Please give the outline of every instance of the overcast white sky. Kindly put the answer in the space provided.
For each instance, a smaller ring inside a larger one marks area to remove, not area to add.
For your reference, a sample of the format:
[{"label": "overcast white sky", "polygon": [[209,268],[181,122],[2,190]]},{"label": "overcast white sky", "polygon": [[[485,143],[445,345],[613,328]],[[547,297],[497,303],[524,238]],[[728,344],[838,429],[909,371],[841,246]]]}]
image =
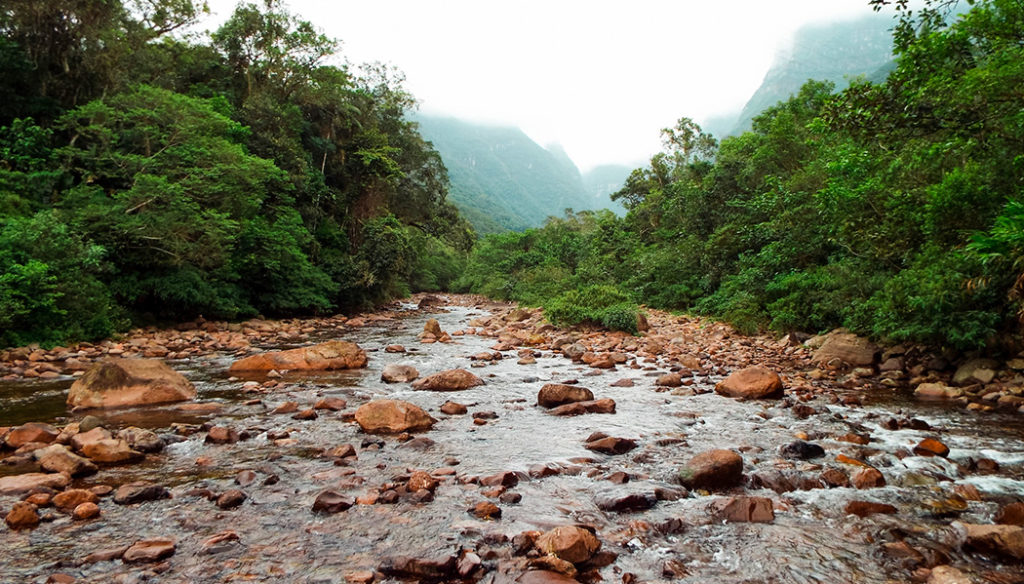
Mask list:
[{"label": "overcast white sky", "polygon": [[[289,0],[287,7],[342,42],[342,55],[352,63],[379,61],[395,65],[407,75],[406,87],[420,100],[421,112],[520,127],[541,145],[559,142],[583,171],[602,163],[636,164],[660,149],[658,132],[683,115],[699,120],[740,109],[760,83],[775,53],[801,24],[869,15],[868,0],[615,0],[522,0],[497,2],[492,0]],[[223,21],[237,4],[236,0],[210,0],[210,28]]]}]

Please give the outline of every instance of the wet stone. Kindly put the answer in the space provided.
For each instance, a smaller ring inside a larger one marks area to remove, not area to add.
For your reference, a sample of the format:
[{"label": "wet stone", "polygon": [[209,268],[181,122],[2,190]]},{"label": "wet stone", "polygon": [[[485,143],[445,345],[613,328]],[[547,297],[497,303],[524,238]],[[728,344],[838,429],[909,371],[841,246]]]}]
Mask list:
[{"label": "wet stone", "polygon": [[217,507],[223,509],[232,509],[242,505],[244,501],[248,498],[244,491],[233,489],[225,492],[218,497],[216,501]]},{"label": "wet stone", "polygon": [[1024,502],[1014,502],[1001,508],[994,518],[995,523],[1009,525],[1024,526]]},{"label": "wet stone", "polygon": [[257,479],[257,475],[254,471],[250,470],[244,470],[235,475],[234,482],[242,487],[246,487],[254,483]]},{"label": "wet stone", "polygon": [[126,549],[121,557],[125,563],[149,562],[154,562],[172,556],[176,550],[176,544],[174,540],[167,538],[155,538],[144,540],[137,542]]},{"label": "wet stone", "polygon": [[886,485],[885,479],[881,472],[873,468],[865,468],[856,472],[851,478],[851,482],[854,487],[858,489],[864,489],[882,487]]},{"label": "wet stone", "polygon": [[355,502],[352,498],[333,491],[328,490],[323,492],[318,495],[312,507],[312,511],[316,513],[325,513],[332,514],[342,512],[347,510],[353,506]]},{"label": "wet stone", "polygon": [[161,485],[143,481],[138,481],[121,485],[115,492],[113,501],[117,504],[124,505],[134,504],[145,502],[169,498],[171,497],[170,493],[167,488]]},{"label": "wet stone", "polygon": [[774,521],[774,511],[771,499],[763,497],[740,496],[717,500],[711,504],[711,512],[717,519],[729,522],[744,523],[768,523]]},{"label": "wet stone", "polygon": [[821,457],[825,455],[824,449],[820,445],[798,440],[780,447],[780,454],[783,458],[804,460],[808,460]]},{"label": "wet stone", "polygon": [[514,487],[519,484],[519,476],[514,472],[508,471],[504,471],[493,475],[488,476],[480,479],[480,484],[486,486],[500,486],[509,488]]},{"label": "wet stone", "polygon": [[689,489],[706,489],[711,490],[731,488],[740,484],[743,479],[743,458],[733,451],[719,449],[701,453],[693,457],[680,471],[680,482]]},{"label": "wet stone", "polygon": [[947,457],[950,451],[948,447],[937,439],[931,438],[926,438],[913,448],[913,452],[920,456],[930,456]]},{"label": "wet stone", "polygon": [[69,515],[80,503],[90,502],[95,503],[99,501],[98,496],[91,491],[83,489],[69,489],[55,495],[52,499],[53,505],[60,511]]},{"label": "wet stone", "polygon": [[464,405],[451,401],[446,401],[440,408],[441,412],[448,415],[463,415],[468,412],[468,408]]},{"label": "wet stone", "polygon": [[897,511],[896,507],[888,504],[865,501],[855,500],[848,502],[844,509],[844,513],[848,515],[852,514],[861,517],[865,517],[876,514],[895,514]]},{"label": "wet stone", "polygon": [[215,444],[232,444],[237,442],[242,438],[237,430],[220,426],[213,426],[208,431],[205,441],[206,443]]},{"label": "wet stone", "polygon": [[635,441],[627,438],[610,437],[606,437],[585,443],[584,447],[590,450],[606,454],[615,455],[624,454],[638,447]]},{"label": "wet stone", "polygon": [[478,503],[469,509],[469,513],[478,518],[483,519],[499,519],[502,515],[502,510],[496,505],[488,501],[484,501]]},{"label": "wet stone", "polygon": [[73,508],[72,515],[73,519],[79,521],[92,519],[98,517],[100,514],[100,507],[94,502],[84,502]]},{"label": "wet stone", "polygon": [[552,554],[568,562],[575,564],[586,562],[601,548],[601,543],[591,530],[577,526],[561,526],[544,533],[536,539],[535,547],[543,553]]},{"label": "wet stone", "polygon": [[635,492],[631,493],[608,493],[600,495],[595,498],[595,503],[599,509],[609,512],[623,512],[640,511],[652,508],[657,503],[658,499],[654,493],[646,492]]},{"label": "wet stone", "polygon": [[37,510],[37,506],[31,503],[23,501],[20,501],[13,504],[10,510],[5,517],[5,522],[11,530],[31,529],[35,527],[40,523],[40,518]]}]

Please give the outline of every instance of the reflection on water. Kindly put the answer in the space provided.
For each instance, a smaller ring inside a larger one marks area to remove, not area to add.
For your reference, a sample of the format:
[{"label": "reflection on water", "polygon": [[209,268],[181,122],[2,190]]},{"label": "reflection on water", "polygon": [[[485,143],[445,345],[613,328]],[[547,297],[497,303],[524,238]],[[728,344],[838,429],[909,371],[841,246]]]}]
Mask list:
[{"label": "reflection on water", "polygon": [[[798,420],[783,401],[742,403],[710,393],[656,392],[648,371],[623,367],[593,378],[589,369],[548,353],[533,365],[517,365],[514,351],[496,363],[474,370],[487,385],[458,393],[416,392],[407,384],[387,385],[378,378],[388,363],[410,364],[424,375],[469,364],[468,356],[487,349],[495,339],[457,336],[456,343],[420,345],[416,337],[428,315],[415,314],[391,323],[344,331],[342,337],[368,349],[371,363],[366,370],[285,376],[271,393],[252,393],[225,374],[230,360],[219,356],[172,364],[196,383],[200,400],[220,404],[220,412],[196,413],[169,406],[102,413],[111,427],[142,426],[167,434],[182,432],[181,441],[136,466],[106,469],[77,483],[83,486],[147,480],[171,486],[175,498],[123,508],[104,500],[102,520],[78,525],[61,516],[31,532],[4,534],[5,551],[0,556],[0,581],[43,581],[56,564],[86,582],[107,582],[115,574],[140,570],[109,562],[77,567],[69,563],[90,553],[147,537],[174,536],[179,548],[161,582],[339,582],[347,571],[378,566],[383,556],[483,547],[525,531],[578,521],[595,527],[606,547],[620,554],[615,564],[601,571],[606,581],[620,581],[622,572],[633,572],[641,582],[885,582],[910,575],[879,552],[882,543],[904,539],[916,546],[942,546],[950,560],[972,573],[998,566],[960,553],[948,534],[950,520],[989,522],[997,502],[1024,495],[1020,479],[1024,448],[1021,424],[1009,415],[970,415],[938,404],[920,404],[890,393],[857,409],[811,401],[819,414]],[[662,501],[648,511],[623,514],[601,511],[594,498],[617,493],[677,488],[673,481],[684,461],[709,448],[733,448],[743,452],[748,475],[783,471],[813,478],[826,466],[854,470],[832,462],[839,452],[868,461],[884,472],[889,486],[864,492],[845,488],[774,492],[761,488],[749,493],[773,498],[777,517],[771,524],[723,524],[710,518],[707,508],[713,497],[699,496]],[[321,411],[316,421],[300,421],[270,411],[288,400],[307,407],[325,395],[347,399],[350,411],[370,399],[391,398],[415,402],[440,421],[427,435],[435,444],[415,449],[392,438],[369,440],[337,412]],[[319,491],[332,487],[357,497],[415,470],[454,466],[459,480],[446,479],[428,504],[358,505],[336,516],[311,515],[309,506]],[[562,474],[519,483],[520,504],[503,504],[501,521],[478,521],[465,510],[485,497],[465,478],[507,470],[526,472],[537,463],[559,466]],[[35,420],[64,423],[63,393],[69,382],[0,385],[4,424]],[[617,414],[555,418],[533,404],[543,383],[572,379],[617,402]],[[255,470],[257,481],[244,489],[250,498],[239,510],[223,511],[189,492],[200,487],[219,492],[234,487],[233,477],[241,470]],[[583,440],[595,431],[638,440],[640,447],[624,456],[600,456],[583,448]],[[802,432],[827,449],[827,458],[808,462],[780,460],[776,450]],[[189,435],[187,429],[208,422],[248,431],[252,438],[233,445],[205,445],[202,431]],[[862,519],[844,516],[842,508],[854,498],[895,504],[900,514]],[[906,455],[919,439],[936,434],[953,449],[952,462]],[[952,496],[954,484],[974,484],[989,497],[985,502],[969,501],[953,513],[936,505]],[[243,541],[223,554],[204,554],[201,542],[223,529],[235,529]],[[438,408],[449,399],[468,405],[471,412],[493,411],[498,417],[478,426],[470,416],[444,416]],[[342,467],[319,455],[324,449],[343,444],[355,444],[359,458]],[[935,430],[887,430],[883,423],[892,416],[924,418]],[[456,307],[436,316],[448,332],[465,327],[472,309]],[[998,474],[976,474],[967,469],[968,459],[995,458],[1002,465]],[[871,434],[872,442],[864,447],[834,440],[854,430]],[[603,478],[620,470],[633,477],[627,485],[614,485]],[[394,342],[416,350],[405,354],[385,353],[383,347]],[[635,380],[635,388],[612,387],[621,377]],[[715,380],[700,378],[696,389],[707,392]]]}]

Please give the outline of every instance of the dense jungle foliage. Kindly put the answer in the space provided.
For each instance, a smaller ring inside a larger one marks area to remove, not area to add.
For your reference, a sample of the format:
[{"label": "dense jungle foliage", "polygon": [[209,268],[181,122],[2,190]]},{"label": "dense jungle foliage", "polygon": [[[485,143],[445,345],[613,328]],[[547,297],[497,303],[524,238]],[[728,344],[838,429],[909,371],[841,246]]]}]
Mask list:
[{"label": "dense jungle foliage", "polygon": [[219,30],[204,37],[180,34],[198,20],[206,7],[198,0],[20,0],[0,7],[0,296],[0,346],[101,338],[132,323],[187,319],[306,314],[362,307],[416,290],[446,289],[459,273],[475,235],[446,198],[448,180],[440,157],[405,114],[415,105],[394,70],[371,65],[358,72],[334,63],[337,43],[272,2],[241,4]]},{"label": "dense jungle foliage", "polygon": [[687,118],[663,132],[665,150],[635,171],[615,196],[630,211],[623,220],[607,212],[582,212],[551,220],[543,228],[489,236],[476,248],[458,285],[463,289],[544,306],[564,320],[602,321],[610,304],[619,306],[616,322],[628,330],[623,300],[723,317],[743,330],[818,331],[843,326],[876,338],[968,348],[984,346],[1005,332],[1018,332],[1024,289],[1024,4],[1019,0],[990,0],[954,18],[946,10],[953,2],[936,1],[926,10],[909,13],[906,5],[893,37],[897,64],[885,83],[856,82],[836,95],[830,83],[809,81],[798,94],[755,117],[752,131],[718,142]]}]

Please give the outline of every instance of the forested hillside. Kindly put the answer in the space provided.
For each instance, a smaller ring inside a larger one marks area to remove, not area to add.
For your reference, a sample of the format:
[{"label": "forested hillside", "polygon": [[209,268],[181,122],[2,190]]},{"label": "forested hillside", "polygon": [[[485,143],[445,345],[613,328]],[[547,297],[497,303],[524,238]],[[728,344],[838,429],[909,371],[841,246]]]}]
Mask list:
[{"label": "forested hillside", "polygon": [[565,152],[558,146],[546,148],[539,145],[518,128],[484,125],[451,118],[418,115],[414,118],[420,125],[424,137],[436,147],[448,171],[451,184],[451,200],[480,233],[495,233],[541,226],[549,216],[560,216],[566,209],[583,210],[601,209],[610,205],[607,191],[601,196],[594,196],[585,187],[580,172]]},{"label": "forested hillside", "polygon": [[736,135],[751,130],[754,117],[766,109],[796,93],[808,79],[832,82],[837,89],[845,89],[851,80],[862,76],[874,81],[883,81],[893,58],[891,37],[892,19],[886,15],[876,14],[851,21],[809,25],[798,30],[789,46],[780,52],[759,87],[746,103],[729,135]]},{"label": "forested hillside", "polygon": [[858,81],[836,95],[830,82],[808,81],[796,95],[759,113],[747,133],[718,142],[686,117],[662,133],[665,149],[633,173],[615,197],[630,210],[624,220],[606,212],[580,213],[549,222],[544,228],[490,237],[476,248],[460,284],[465,289],[546,306],[555,318],[568,322],[589,320],[632,330],[636,302],[724,317],[744,330],[819,331],[841,326],[885,340],[922,342],[962,348],[993,346],[1003,333],[1019,333],[1024,283],[1024,46],[1024,6],[1012,0],[978,2],[964,15],[947,20],[946,2],[934,2],[928,10],[904,13],[893,35],[898,64],[884,82]]},{"label": "forested hillside", "polygon": [[446,198],[447,178],[441,159],[405,116],[414,103],[394,72],[378,66],[358,71],[330,64],[338,45],[304,21],[278,8],[277,3],[241,4],[222,27],[204,40],[189,41],[176,34],[199,19],[201,2],[164,0],[150,2],[34,0],[5,4],[0,13],[0,281],[0,345],[100,338],[133,322],[309,313],[364,306],[417,289],[443,288],[457,274],[459,259],[476,237]]}]

